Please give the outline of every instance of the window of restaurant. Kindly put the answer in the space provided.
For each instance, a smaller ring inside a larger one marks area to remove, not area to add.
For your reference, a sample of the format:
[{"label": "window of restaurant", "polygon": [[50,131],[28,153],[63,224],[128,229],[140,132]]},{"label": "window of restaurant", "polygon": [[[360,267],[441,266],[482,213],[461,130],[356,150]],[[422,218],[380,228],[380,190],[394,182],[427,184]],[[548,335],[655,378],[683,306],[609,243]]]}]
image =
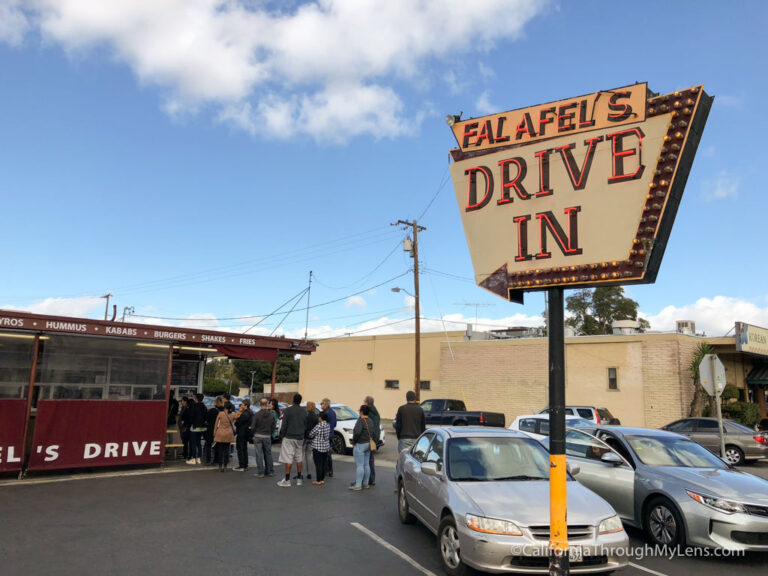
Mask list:
[{"label": "window of restaurant", "polygon": [[194,394],[198,391],[198,385],[201,362],[197,360],[190,361],[186,360],[174,360],[172,364],[171,387],[176,393],[176,398],[179,399],[183,396],[190,396]]},{"label": "window of restaurant", "polygon": [[56,399],[160,400],[164,399],[168,373],[168,345],[150,344],[132,341],[96,337],[50,334],[40,341],[37,370],[33,401],[35,407],[39,400]]},{"label": "window of restaurant", "polygon": [[12,334],[0,333],[0,398],[17,399],[25,398],[27,394],[33,357],[34,345],[34,334]]}]

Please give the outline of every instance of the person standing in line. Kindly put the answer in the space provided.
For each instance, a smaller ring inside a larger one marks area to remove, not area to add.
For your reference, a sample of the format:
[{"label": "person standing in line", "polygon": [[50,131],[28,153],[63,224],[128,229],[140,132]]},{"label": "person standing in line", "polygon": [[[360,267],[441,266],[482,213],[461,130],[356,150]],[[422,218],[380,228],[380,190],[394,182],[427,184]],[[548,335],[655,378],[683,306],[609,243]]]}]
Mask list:
[{"label": "person standing in line", "polygon": [[[231,401],[231,395],[229,392],[225,392],[222,394],[224,401],[225,405],[225,409],[230,415],[234,414],[235,410],[234,405]],[[234,462],[233,456],[234,452],[234,445],[230,443],[229,448],[229,456],[228,458]]]},{"label": "person standing in line", "polygon": [[181,399],[181,405],[178,423],[178,427],[183,448],[183,458],[188,461],[190,457],[190,437],[191,415],[191,400],[184,395]]},{"label": "person standing in line", "polygon": [[309,433],[316,473],[316,479],[312,485],[324,485],[325,481],[325,469],[327,461],[327,454],[330,450],[329,436],[330,432],[330,428],[327,421],[325,412],[321,411],[318,415],[318,422]]},{"label": "person standing in line", "polygon": [[222,400],[222,404],[214,426],[215,458],[219,465],[219,471],[224,473],[227,468],[229,459],[231,443],[235,441],[235,431],[234,422],[232,416],[226,409],[226,403]]},{"label": "person standing in line", "polygon": [[273,433],[272,438],[273,442],[278,440],[278,433],[277,426],[280,421],[281,412],[278,400],[276,398],[272,398],[269,402],[270,404],[270,408],[273,414],[276,426],[275,430]]},{"label": "person standing in line", "polygon": [[220,411],[223,410],[224,404],[223,398],[219,396],[214,401],[214,405],[206,412],[206,431],[203,437],[204,442],[203,451],[203,461],[204,465],[213,465],[214,463],[213,453],[214,433],[214,429],[216,420]]},{"label": "person standing in line", "polygon": [[285,464],[285,478],[277,483],[280,487],[291,487],[291,471],[293,463],[296,463],[297,473],[297,486],[303,485],[302,468],[303,447],[307,415],[306,409],[300,405],[303,396],[297,393],[293,398],[293,404],[284,411],[279,435],[282,441],[280,457],[280,462]]},{"label": "person standing in line", "polygon": [[202,436],[206,429],[206,420],[207,410],[203,402],[204,396],[200,392],[194,395],[194,402],[190,408],[191,412],[190,418],[191,422],[190,429],[190,456],[186,463],[189,464],[201,464],[202,452]]},{"label": "person standing in line", "polygon": [[355,483],[349,486],[349,490],[353,490],[357,491],[369,488],[368,484],[370,472],[370,443],[371,437],[370,426],[369,409],[367,405],[363,404],[359,410],[359,418],[356,423],[353,432],[352,440],[353,448],[353,454],[356,466],[356,476]]},{"label": "person standing in line", "polygon": [[250,409],[250,399],[244,399],[241,403],[235,419],[236,437],[236,447],[238,459],[238,465],[234,471],[245,472],[248,468],[248,439],[251,431],[253,414]]},{"label": "person standing in line", "polygon": [[415,391],[409,390],[406,395],[407,403],[399,407],[396,415],[395,426],[395,432],[398,439],[398,453],[410,448],[414,445],[417,438],[423,433],[426,428],[425,417],[423,410],[417,401]]},{"label": "person standing in line", "polygon": [[[364,403],[369,407],[370,433],[377,447],[379,446],[381,440],[380,417],[378,410],[374,407],[374,398],[371,396],[365,396]],[[375,452],[371,451],[369,458],[370,475],[369,477],[368,486],[372,487],[375,486],[375,480],[376,476],[375,471]]]},{"label": "person standing in line", "polygon": [[313,462],[313,453],[312,442],[310,436],[310,431],[318,424],[318,415],[316,409],[316,404],[309,400],[306,404],[307,415],[305,431],[305,436],[303,448],[303,453],[304,471],[308,480],[312,480],[312,474],[311,465]]},{"label": "person standing in line", "polygon": [[[326,415],[326,420],[329,425],[329,442],[334,436],[335,430],[337,423],[337,416],[331,405],[331,400],[328,398],[324,398],[321,403],[322,412]],[[329,449],[327,453],[327,459],[325,471],[327,477],[333,477],[333,467],[332,454],[333,450]]]},{"label": "person standing in line", "polygon": [[259,402],[260,409],[254,416],[254,424],[253,422],[254,433],[253,440],[255,453],[257,470],[256,477],[261,478],[265,476],[274,476],[274,470],[271,447],[272,443],[272,437],[276,428],[276,420],[273,412],[269,407],[268,401],[266,397],[262,397]]},{"label": "person standing in line", "polygon": [[175,390],[171,388],[170,392],[167,421],[167,426],[172,426],[176,424],[178,414],[179,410],[179,403],[175,396]]}]

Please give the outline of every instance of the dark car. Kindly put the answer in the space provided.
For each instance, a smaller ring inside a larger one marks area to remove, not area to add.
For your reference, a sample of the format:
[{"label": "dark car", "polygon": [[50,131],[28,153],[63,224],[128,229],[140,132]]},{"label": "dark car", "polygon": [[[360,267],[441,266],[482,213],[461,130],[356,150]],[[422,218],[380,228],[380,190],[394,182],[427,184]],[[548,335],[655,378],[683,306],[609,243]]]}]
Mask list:
[{"label": "dark car", "polygon": [[[740,465],[749,460],[755,460],[768,457],[768,439],[764,433],[757,433],[742,425],[732,421],[724,420],[723,426],[725,449],[724,459],[731,465]],[[718,455],[720,454],[720,440],[718,422],[716,418],[686,418],[670,423],[661,429],[684,435]]]},{"label": "dark car", "polygon": [[483,411],[467,411],[465,404],[462,400],[452,399],[429,399],[420,403],[424,413],[427,426],[478,426],[505,427],[505,414]]}]

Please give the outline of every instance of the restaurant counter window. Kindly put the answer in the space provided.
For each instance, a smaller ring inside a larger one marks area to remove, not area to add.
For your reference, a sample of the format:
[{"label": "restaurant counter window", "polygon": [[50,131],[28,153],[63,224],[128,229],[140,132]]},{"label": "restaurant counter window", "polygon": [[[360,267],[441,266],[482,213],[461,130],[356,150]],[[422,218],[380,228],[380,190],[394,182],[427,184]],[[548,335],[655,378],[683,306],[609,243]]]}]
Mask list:
[{"label": "restaurant counter window", "polygon": [[427,380],[421,380],[420,383],[420,390],[431,390],[431,382]]},{"label": "restaurant counter window", "polygon": [[150,345],[138,342],[95,337],[51,334],[40,342],[33,402],[35,408],[39,400],[58,399],[164,400],[168,374],[168,346],[154,344]]},{"label": "restaurant counter window", "polygon": [[399,380],[385,380],[385,389],[399,389]]},{"label": "restaurant counter window", "polygon": [[0,398],[15,399],[26,398],[32,364],[34,347],[34,334],[14,334],[0,333]]}]

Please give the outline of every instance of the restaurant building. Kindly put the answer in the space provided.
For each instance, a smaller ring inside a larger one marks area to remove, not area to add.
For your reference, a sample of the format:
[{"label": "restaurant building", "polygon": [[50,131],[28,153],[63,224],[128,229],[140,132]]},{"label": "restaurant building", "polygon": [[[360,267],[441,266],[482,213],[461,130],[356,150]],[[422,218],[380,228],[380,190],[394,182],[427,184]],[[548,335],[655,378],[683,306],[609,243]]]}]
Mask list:
[{"label": "restaurant building", "polygon": [[172,389],[177,397],[202,392],[205,361],[216,357],[268,361],[276,365],[278,354],[309,354],[315,351],[315,342],[213,331],[43,315],[0,310],[0,472],[9,472],[160,463],[164,458],[169,399]]}]

